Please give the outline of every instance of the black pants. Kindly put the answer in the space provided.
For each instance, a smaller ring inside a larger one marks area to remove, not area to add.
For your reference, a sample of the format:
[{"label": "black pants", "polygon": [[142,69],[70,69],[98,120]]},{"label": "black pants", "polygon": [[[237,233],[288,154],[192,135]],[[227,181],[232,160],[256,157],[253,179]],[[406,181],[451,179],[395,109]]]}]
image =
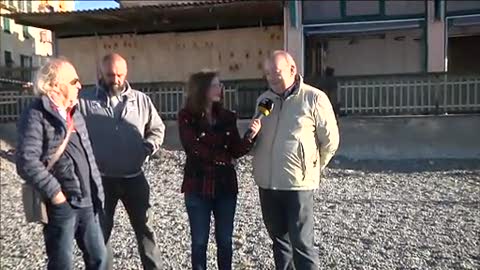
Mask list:
[{"label": "black pants", "polygon": [[105,240],[107,244],[108,258],[108,269],[113,269],[113,253],[108,242],[110,237],[113,225],[113,220],[117,203],[121,200],[127,212],[136,237],[139,252],[144,270],[157,269],[162,269],[160,252],[155,242],[155,236],[151,227],[149,227],[148,220],[150,218],[148,214],[150,206],[149,202],[150,188],[143,173],[138,176],[133,178],[116,178],[102,177],[105,195],[105,205],[103,225]]},{"label": "black pants", "polygon": [[285,270],[290,269],[305,270],[318,269],[318,255],[314,248],[314,230],[313,207],[313,191],[282,191],[260,189],[259,189],[263,220],[268,232],[273,242],[273,249],[275,265],[277,270]]}]

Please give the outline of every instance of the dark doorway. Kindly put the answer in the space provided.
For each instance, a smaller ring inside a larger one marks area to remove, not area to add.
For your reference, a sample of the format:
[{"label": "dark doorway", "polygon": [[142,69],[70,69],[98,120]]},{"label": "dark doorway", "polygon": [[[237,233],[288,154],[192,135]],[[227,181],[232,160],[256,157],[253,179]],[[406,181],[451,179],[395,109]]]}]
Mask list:
[{"label": "dark doorway", "polygon": [[480,61],[480,50],[478,49],[480,45],[480,36],[466,36],[464,37],[452,37],[448,39],[448,72],[450,73],[473,74],[471,73],[480,74],[480,65],[478,64]]}]

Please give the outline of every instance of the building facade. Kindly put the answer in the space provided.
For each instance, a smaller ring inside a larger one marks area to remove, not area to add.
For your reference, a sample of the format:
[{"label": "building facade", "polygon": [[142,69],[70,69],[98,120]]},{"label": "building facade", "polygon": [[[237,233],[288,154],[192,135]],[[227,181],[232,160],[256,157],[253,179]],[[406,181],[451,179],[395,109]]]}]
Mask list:
[{"label": "building facade", "polygon": [[480,55],[472,49],[480,45],[480,1],[428,0],[407,1],[395,0],[372,0],[368,1],[338,0],[324,0],[322,1],[290,1],[286,15],[295,18],[286,21],[297,40],[301,40],[295,50],[302,51],[303,68],[306,76],[323,76],[327,68],[333,69],[336,75],[343,76],[417,73],[422,72],[451,72],[455,73],[480,72],[480,68],[473,64]]},{"label": "building facade", "polygon": [[77,68],[84,84],[94,84],[98,79],[98,64],[102,56],[110,52],[118,52],[125,56],[129,64],[129,81],[143,85],[142,89],[166,89],[185,81],[189,74],[204,68],[219,69],[222,78],[236,89],[236,107],[250,112],[257,96],[265,88],[261,63],[272,50],[283,49],[289,51],[296,60],[299,71],[307,81],[326,91],[343,114],[423,114],[449,112],[476,112],[480,108],[479,81],[480,65],[475,64],[480,57],[480,51],[476,49],[480,43],[480,1],[432,0],[321,0],[315,1],[193,0],[189,1],[118,1],[121,8],[39,14],[13,14],[6,16],[21,24],[52,30],[54,34],[55,53],[69,57]]},{"label": "building facade", "polygon": [[280,1],[247,1],[217,0],[215,1],[133,1],[120,1],[121,8],[67,12],[55,12],[51,14],[42,14],[14,15],[19,24],[23,21],[31,25],[47,27],[55,33],[55,52],[70,59],[76,67],[83,83],[88,85],[97,83],[99,70],[98,64],[102,56],[111,52],[118,52],[125,57],[129,65],[129,81],[136,83],[165,82],[184,82],[190,74],[205,68],[218,70],[223,80],[261,80],[263,76],[263,60],[272,50],[282,49],[284,44],[283,25],[283,7]]},{"label": "building facade", "polygon": [[41,65],[47,58],[53,54],[52,33],[47,30],[15,23],[13,19],[3,16],[12,13],[25,13],[40,12],[69,11],[74,9],[74,1],[50,1],[46,0],[42,1],[6,0],[0,1],[0,78],[7,80],[23,81],[30,82],[32,75],[32,70]]}]

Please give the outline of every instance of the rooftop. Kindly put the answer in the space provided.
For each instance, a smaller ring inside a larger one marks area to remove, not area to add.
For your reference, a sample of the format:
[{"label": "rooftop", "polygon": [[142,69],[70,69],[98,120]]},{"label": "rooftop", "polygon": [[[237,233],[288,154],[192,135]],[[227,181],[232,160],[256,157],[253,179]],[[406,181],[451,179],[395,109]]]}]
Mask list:
[{"label": "rooftop", "polygon": [[278,25],[283,23],[283,1],[211,0],[209,1],[187,1],[163,3],[147,6],[137,6],[118,8],[109,8],[89,10],[43,13],[45,12],[3,14],[3,16],[10,17],[20,24],[42,28],[54,31],[58,37],[65,37],[132,33],[143,34],[150,33],[173,32],[236,28],[258,26]]}]

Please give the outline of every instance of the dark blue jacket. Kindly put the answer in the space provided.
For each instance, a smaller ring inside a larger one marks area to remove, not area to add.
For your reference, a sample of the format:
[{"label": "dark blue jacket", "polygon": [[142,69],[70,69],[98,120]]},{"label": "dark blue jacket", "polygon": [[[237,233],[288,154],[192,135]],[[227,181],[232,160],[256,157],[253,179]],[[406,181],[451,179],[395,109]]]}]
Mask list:
[{"label": "dark blue jacket", "polygon": [[[43,96],[34,100],[27,109],[24,110],[17,126],[18,136],[16,151],[16,164],[18,173],[27,183],[32,185],[42,194],[45,199],[51,199],[55,194],[61,190],[66,195],[67,199],[73,196],[81,196],[80,179],[75,173],[75,168],[73,160],[67,155],[63,154],[55,164],[51,170],[47,172],[46,165],[66,136],[67,127],[66,122],[52,106],[48,97]],[[94,204],[98,207],[103,207],[104,195],[99,171],[94,157],[85,122],[80,112],[74,109],[73,116],[76,131],[80,136],[82,144],[85,150],[90,167],[90,174],[93,181],[91,193]]]}]

